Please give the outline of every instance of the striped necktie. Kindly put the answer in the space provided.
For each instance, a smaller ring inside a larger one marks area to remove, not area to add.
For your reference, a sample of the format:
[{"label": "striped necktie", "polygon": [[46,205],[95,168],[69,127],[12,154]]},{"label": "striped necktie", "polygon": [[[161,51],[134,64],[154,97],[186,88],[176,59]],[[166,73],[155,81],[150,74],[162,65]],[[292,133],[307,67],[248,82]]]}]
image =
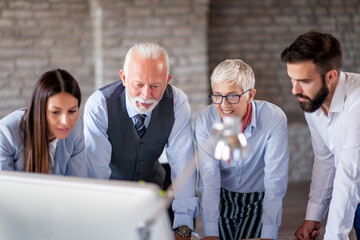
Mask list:
[{"label": "striped necktie", "polygon": [[139,136],[141,137],[145,134],[146,130],[145,123],[144,124],[146,116],[145,114],[137,114],[136,116],[135,114],[135,119],[136,117],[137,121],[135,125],[136,130]]}]

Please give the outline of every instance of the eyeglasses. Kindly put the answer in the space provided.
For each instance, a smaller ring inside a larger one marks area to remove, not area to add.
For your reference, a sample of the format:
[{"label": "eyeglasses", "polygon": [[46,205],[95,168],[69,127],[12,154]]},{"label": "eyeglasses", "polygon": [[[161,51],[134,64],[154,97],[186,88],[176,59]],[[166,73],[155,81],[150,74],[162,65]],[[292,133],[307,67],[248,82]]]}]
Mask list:
[{"label": "eyeglasses", "polygon": [[235,104],[239,103],[241,96],[243,95],[251,89],[248,89],[240,95],[225,95],[227,96],[213,94],[209,95],[209,97],[212,103],[217,104],[221,104],[223,102],[223,98],[226,98],[226,101],[230,104]]}]

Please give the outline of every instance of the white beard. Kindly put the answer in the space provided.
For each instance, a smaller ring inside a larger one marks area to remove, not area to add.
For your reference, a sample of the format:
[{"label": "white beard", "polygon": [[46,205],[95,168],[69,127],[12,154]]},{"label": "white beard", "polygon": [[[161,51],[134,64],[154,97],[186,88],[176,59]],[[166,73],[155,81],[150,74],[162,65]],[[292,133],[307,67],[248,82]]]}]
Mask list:
[{"label": "white beard", "polygon": [[[136,97],[132,98],[128,95],[128,99],[129,99],[132,105],[138,113],[146,114],[150,112],[156,107],[159,102],[154,99],[151,99],[145,100],[140,97]],[[135,103],[138,102],[148,104],[152,104],[149,108],[143,107],[145,106],[140,106],[140,107]]]}]

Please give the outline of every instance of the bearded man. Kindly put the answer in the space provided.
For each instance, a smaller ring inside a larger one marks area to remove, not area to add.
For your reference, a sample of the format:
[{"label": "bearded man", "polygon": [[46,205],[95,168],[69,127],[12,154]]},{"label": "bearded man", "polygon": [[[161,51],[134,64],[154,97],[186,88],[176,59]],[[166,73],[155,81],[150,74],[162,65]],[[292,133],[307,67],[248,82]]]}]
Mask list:
[{"label": "bearded man", "polygon": [[[360,74],[341,72],[342,51],[340,42],[330,34],[314,31],[310,31],[300,36],[288,47],[281,53],[281,60],[287,64],[287,73],[292,83],[292,94],[298,99],[300,106],[305,112],[305,117],[310,130],[313,150],[315,156],[308,204],[304,223],[297,229],[295,236],[299,239],[315,239],[320,233],[320,224],[328,210],[328,217],[324,239],[348,239],[353,223],[357,234],[357,238],[360,239],[359,215],[360,189]],[[357,213],[354,221],[356,209]]]},{"label": "bearded man", "polygon": [[[169,59],[165,49],[155,43],[139,43],[130,48],[126,56],[123,68],[119,71],[121,79],[98,90],[92,94],[85,105],[84,118],[85,127],[84,132],[89,175],[96,178],[136,181],[140,180],[155,183],[162,187],[165,176],[165,171],[158,160],[165,147],[167,156],[171,169],[171,175],[172,179],[176,178],[185,168],[189,161],[194,161],[194,153],[193,136],[190,119],[191,113],[187,97],[183,91],[169,84],[172,76],[169,72]],[[199,214],[198,199],[195,194],[196,175],[194,171],[182,189],[175,189],[175,199],[172,205],[175,214],[173,226],[176,230],[176,239],[189,239],[193,228],[193,218]]]}]

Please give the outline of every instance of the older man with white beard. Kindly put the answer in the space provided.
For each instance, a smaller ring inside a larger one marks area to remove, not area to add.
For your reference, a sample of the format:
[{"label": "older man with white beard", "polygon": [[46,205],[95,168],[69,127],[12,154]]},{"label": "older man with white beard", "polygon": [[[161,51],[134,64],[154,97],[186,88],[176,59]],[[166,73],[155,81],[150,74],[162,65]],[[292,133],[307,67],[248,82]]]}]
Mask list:
[{"label": "older man with white beard", "polygon": [[[168,56],[165,50],[157,44],[149,43],[141,43],[133,46],[127,53],[123,69],[119,71],[121,79],[98,90],[91,95],[85,106],[84,119],[85,127],[84,131],[86,151],[90,176],[97,178],[135,181],[142,180],[155,183],[162,186],[165,176],[165,171],[158,160],[164,148],[171,168],[171,176],[174,180],[183,170],[189,161],[193,161],[194,149],[190,117],[191,113],[187,97],[181,90],[168,84],[172,77],[169,73],[169,63]],[[198,204],[198,199],[195,195],[196,176],[194,172],[183,189],[175,189],[175,199],[172,205],[175,215],[173,228],[177,228],[181,226],[180,239],[190,239],[191,229],[193,229],[193,217],[197,216],[199,211]]]}]

